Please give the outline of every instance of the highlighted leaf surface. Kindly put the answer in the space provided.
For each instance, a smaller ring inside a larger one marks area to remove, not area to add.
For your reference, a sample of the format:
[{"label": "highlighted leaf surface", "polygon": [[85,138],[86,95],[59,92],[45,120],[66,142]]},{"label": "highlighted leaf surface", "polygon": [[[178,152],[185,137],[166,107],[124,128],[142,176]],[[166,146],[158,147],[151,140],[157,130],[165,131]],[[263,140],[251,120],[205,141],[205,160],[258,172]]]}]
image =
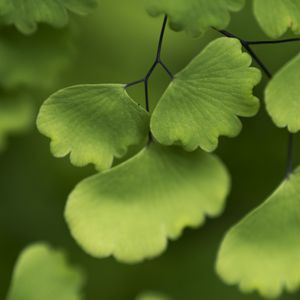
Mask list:
[{"label": "highlighted leaf surface", "polygon": [[284,34],[289,28],[296,34],[300,34],[300,2],[297,0],[254,0],[254,13],[261,27],[266,34],[272,38],[278,38]]},{"label": "highlighted leaf surface", "polygon": [[279,71],[270,82],[266,90],[266,107],[268,112],[277,126],[282,128],[287,127],[290,132],[295,133],[300,130],[300,86],[299,82],[300,74],[300,55],[298,55]]},{"label": "highlighted leaf surface", "polygon": [[81,290],[83,283],[83,276],[78,270],[68,264],[64,255],[59,251],[51,249],[47,244],[36,244],[29,247],[23,251],[18,260],[14,271],[12,280],[8,295],[7,300],[72,300],[78,300],[82,299],[81,294]]},{"label": "highlighted leaf surface", "polygon": [[86,252],[96,257],[105,257],[113,254],[120,261],[131,263],[136,262],[159,255],[166,248],[168,238],[177,239],[186,226],[195,227],[201,225],[205,220],[206,215],[212,217],[218,216],[223,210],[224,204],[229,188],[229,177],[225,168],[219,159],[200,150],[190,153],[176,147],[166,147],[156,144],[151,144],[136,156],[124,163],[112,169],[89,178],[80,183],[71,194],[68,201],[65,214],[67,222],[73,236]]},{"label": "highlighted leaf surface", "polygon": [[128,95],[123,85],[80,85],[61,90],[49,97],[41,108],[38,118],[37,124],[39,129],[43,134],[52,139],[51,146],[53,154],[57,157],[63,157],[70,153],[71,162],[77,166],[83,166],[91,163],[95,164],[98,170],[110,168],[113,162],[114,157],[121,157],[126,153],[129,146],[136,145],[142,145],[147,138],[149,127],[149,120],[148,115],[145,110],[136,104]]},{"label": "highlighted leaf surface", "polygon": [[233,137],[239,133],[242,127],[239,117],[250,117],[257,113],[259,106],[259,101],[252,93],[253,87],[260,81],[261,75],[259,70],[250,67],[251,59],[249,55],[241,51],[241,44],[237,39],[221,38],[214,41],[183,70],[177,74],[162,97],[153,114],[151,121],[151,130],[156,139],[161,143],[167,145],[178,144],[182,145],[188,150],[193,150],[199,147],[206,151],[212,151],[216,149],[219,136],[223,135]]},{"label": "highlighted leaf surface", "polygon": [[194,35],[199,35],[201,34],[211,27],[215,27],[219,29],[223,29],[228,26],[230,19],[230,13],[240,11],[246,2],[243,0],[213,0],[215,1],[207,0],[147,0],[147,9],[150,14],[154,16],[162,14],[165,14],[169,16],[171,23],[171,27],[175,30],[184,30]]},{"label": "highlighted leaf surface", "polygon": [[96,5],[96,0],[25,0],[0,0],[0,16],[6,24],[14,24],[22,33],[29,34],[33,33],[37,28],[38,23],[46,23],[56,27],[64,27],[68,22],[68,15],[69,11],[77,14],[84,15],[90,12]]},{"label": "highlighted leaf surface", "polygon": [[298,168],[293,175],[280,186],[269,198],[269,199],[243,219],[240,223],[235,226],[227,233],[221,247],[218,257],[217,266],[217,270],[220,276],[229,284],[238,284],[243,291],[247,292],[257,290],[264,296],[269,297],[278,297],[284,288],[290,291],[294,291],[300,286],[300,172],[300,168]]}]

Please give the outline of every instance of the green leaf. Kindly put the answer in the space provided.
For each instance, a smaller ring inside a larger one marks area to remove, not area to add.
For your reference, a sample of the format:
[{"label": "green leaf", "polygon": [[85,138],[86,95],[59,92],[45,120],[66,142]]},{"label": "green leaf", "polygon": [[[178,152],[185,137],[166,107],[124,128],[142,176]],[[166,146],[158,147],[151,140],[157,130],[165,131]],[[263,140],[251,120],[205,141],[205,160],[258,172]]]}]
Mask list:
[{"label": "green leaf", "polygon": [[206,151],[212,151],[217,148],[219,135],[233,137],[238,135],[241,130],[242,126],[238,116],[249,117],[257,113],[259,106],[259,100],[252,95],[252,89],[261,79],[260,70],[250,67],[251,58],[248,54],[241,51],[241,45],[238,40],[229,38],[220,38],[211,43],[183,70],[176,75],[159,102],[153,114],[151,121],[151,129],[153,134],[158,141],[164,145],[181,144],[188,150],[193,150],[199,147]]},{"label": "green leaf", "polygon": [[281,36],[290,28],[295,34],[300,34],[300,2],[297,0],[254,0],[254,13],[259,24],[264,31],[269,37],[273,38],[277,38]]},{"label": "green leaf", "polygon": [[47,244],[39,243],[30,246],[23,251],[18,260],[14,271],[12,281],[7,298],[7,300],[78,300],[82,299],[81,294],[82,285],[84,280],[82,274],[68,263],[63,253],[57,250],[52,249]]},{"label": "green leaf", "polygon": [[299,286],[300,282],[300,242],[299,238],[300,234],[300,168],[298,168],[264,203],[247,216],[227,233],[223,242],[218,256],[217,265],[217,270],[220,276],[229,284],[239,284],[242,291],[247,292],[254,290],[258,290],[260,294],[266,297],[274,298],[279,296],[284,288],[291,292],[296,290]]},{"label": "green leaf", "polygon": [[7,136],[25,131],[33,124],[34,116],[34,111],[32,103],[26,98],[21,98],[9,97],[5,95],[1,95],[0,98],[0,152],[5,148]]},{"label": "green leaf", "polygon": [[155,292],[146,292],[142,294],[137,297],[136,300],[170,300],[172,299],[163,294]]},{"label": "green leaf", "polygon": [[77,166],[83,166],[91,163],[95,164],[98,170],[103,170],[111,167],[115,156],[118,158],[124,156],[130,146],[137,145],[142,145],[146,141],[149,130],[149,120],[147,112],[130,98],[125,89],[125,86],[120,84],[104,84],[102,85],[82,85],[70,87],[59,91],[51,96],[42,106],[38,117],[37,124],[40,132],[52,139],[51,145],[52,153],[57,157],[63,157],[70,153],[71,162]]},{"label": "green leaf", "polygon": [[215,217],[221,214],[229,188],[229,176],[225,168],[218,158],[199,150],[194,152],[188,153],[177,147],[165,147],[158,144],[150,144],[136,156],[124,163],[110,170],[91,177],[80,183],[71,194],[68,200],[65,213],[66,220],[73,236],[86,252],[95,257],[106,257],[113,254],[121,262],[135,263],[147,258],[151,258],[160,254],[165,250],[168,238],[173,239],[178,238],[185,227],[197,227],[203,224],[206,216]]},{"label": "green leaf", "polygon": [[274,77],[269,83],[267,87],[265,92],[266,98],[266,107],[269,114],[272,118],[274,122],[277,126],[282,128],[287,127],[290,132],[295,133],[300,130],[300,87],[299,83],[300,73],[300,55],[298,55],[283,67]]},{"label": "green leaf", "polygon": [[96,4],[96,0],[25,0],[0,0],[0,16],[5,24],[14,24],[23,34],[30,34],[36,31],[38,23],[46,23],[59,28],[65,26],[68,22],[68,11],[81,15],[85,15],[95,8]]},{"label": "green leaf", "polygon": [[151,16],[155,16],[165,14],[169,16],[171,25],[172,28],[177,31],[184,30],[194,36],[197,36],[202,34],[211,27],[215,27],[219,29],[223,29],[227,27],[230,21],[230,13],[239,11],[243,8],[245,1],[243,0],[213,0],[215,1],[207,0],[147,0],[146,3],[147,10]]},{"label": "green leaf", "polygon": [[0,83],[3,88],[8,89],[26,88],[47,89],[53,88],[60,78],[59,75],[68,67],[73,56],[73,47],[70,41],[72,35],[69,30],[63,30],[58,32],[51,28],[44,28],[32,36],[24,36],[18,32],[12,29],[2,28],[0,35],[0,65]]}]

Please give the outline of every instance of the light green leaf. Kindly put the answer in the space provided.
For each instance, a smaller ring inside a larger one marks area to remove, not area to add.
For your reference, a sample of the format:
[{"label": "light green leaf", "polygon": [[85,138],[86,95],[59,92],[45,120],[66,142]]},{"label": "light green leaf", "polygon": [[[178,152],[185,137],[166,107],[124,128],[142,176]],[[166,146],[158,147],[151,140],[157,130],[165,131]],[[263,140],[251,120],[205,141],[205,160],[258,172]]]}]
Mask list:
[{"label": "light green leaf", "polygon": [[18,133],[22,132],[28,129],[33,122],[34,118],[34,111],[32,103],[28,99],[9,97],[2,95],[0,97],[0,152],[5,148],[7,136]]},{"label": "light green leaf", "polygon": [[231,137],[238,135],[241,130],[242,126],[238,116],[249,117],[257,113],[259,106],[259,101],[252,93],[252,89],[261,79],[260,70],[250,67],[251,59],[249,55],[241,51],[241,44],[237,39],[221,38],[211,43],[183,70],[176,75],[159,102],[153,114],[151,121],[151,130],[156,139],[161,143],[167,145],[178,144],[182,145],[188,150],[193,150],[199,147],[206,151],[212,151],[216,149],[219,136],[223,135]]},{"label": "light green leaf", "polygon": [[102,85],[82,85],[70,87],[59,91],[48,98],[41,108],[37,122],[38,127],[41,133],[52,139],[51,145],[52,153],[57,157],[63,157],[70,153],[71,162],[77,166],[83,166],[91,163],[95,164],[98,170],[103,170],[111,167],[115,156],[118,158],[125,155],[129,146],[138,145],[142,145],[146,141],[149,130],[149,120],[147,112],[130,98],[125,89],[125,86],[120,84],[104,84]]},{"label": "light green leaf", "polygon": [[254,13],[259,24],[264,31],[269,37],[273,38],[277,38],[281,36],[290,28],[295,34],[300,34],[300,2],[297,0],[254,0]]},{"label": "light green leaf", "polygon": [[21,34],[12,29],[2,28],[0,34],[0,64],[0,83],[2,87],[6,89],[27,88],[48,89],[53,88],[60,78],[59,75],[68,67],[70,62],[74,55],[73,47],[71,43],[71,32],[68,30],[56,31],[51,28],[44,28],[35,34],[29,37]]},{"label": "light green leaf", "polygon": [[272,118],[274,122],[277,126],[282,128],[287,127],[290,132],[295,133],[300,130],[300,87],[299,83],[300,73],[300,55],[298,55],[283,67],[274,77],[269,83],[267,87],[265,92],[266,96],[266,107],[269,114]]},{"label": "light green leaf", "polygon": [[137,297],[136,300],[171,300],[171,298],[167,297],[167,296],[160,293],[154,292],[146,292],[142,294]]},{"label": "light green leaf", "polygon": [[47,244],[39,243],[28,247],[23,251],[18,260],[14,271],[12,280],[7,299],[8,300],[78,300],[82,299],[81,292],[83,281],[83,276],[79,271],[68,264],[63,253],[57,250],[52,249]]},{"label": "light green leaf", "polygon": [[80,183],[71,194],[68,200],[65,213],[66,220],[73,236],[86,252],[95,257],[105,257],[112,255],[122,262],[133,263],[157,256],[165,250],[168,238],[173,239],[178,238],[185,227],[196,227],[202,225],[205,220],[205,216],[216,217],[223,211],[224,203],[229,190],[229,177],[225,168],[219,159],[200,150],[189,153],[177,147],[165,147],[158,144],[151,144],[136,156],[124,163],[110,170],[91,177]]},{"label": "light green leaf", "polygon": [[274,298],[279,296],[284,288],[291,292],[296,290],[300,284],[300,171],[299,167],[264,203],[247,216],[227,233],[223,242],[218,256],[217,265],[217,270],[220,276],[229,284],[239,284],[240,288],[245,292],[249,292],[253,290],[258,290],[260,294],[266,297]]},{"label": "light green leaf", "polygon": [[13,24],[23,33],[30,34],[36,31],[38,23],[46,23],[59,28],[65,26],[68,22],[68,11],[81,15],[85,15],[91,11],[96,5],[96,0],[25,0],[0,0],[0,17],[2,17],[2,22],[9,24]]},{"label": "light green leaf", "polygon": [[211,27],[215,27],[219,29],[223,29],[227,27],[230,21],[230,13],[239,11],[243,8],[245,1],[243,0],[213,0],[215,1],[207,0],[147,0],[146,5],[148,12],[153,16],[164,14],[169,16],[172,28],[177,31],[184,30],[196,37],[204,32]]}]

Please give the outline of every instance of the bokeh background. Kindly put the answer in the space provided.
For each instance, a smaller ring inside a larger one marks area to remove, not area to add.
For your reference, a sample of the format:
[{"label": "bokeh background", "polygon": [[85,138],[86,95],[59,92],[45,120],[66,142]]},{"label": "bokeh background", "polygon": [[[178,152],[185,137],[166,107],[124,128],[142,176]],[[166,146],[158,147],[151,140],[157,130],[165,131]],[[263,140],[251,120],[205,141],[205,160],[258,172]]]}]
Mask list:
[{"label": "bokeh background", "polygon": [[[37,132],[34,123],[26,133],[10,137],[7,146],[0,154],[0,299],[5,299],[15,260],[24,246],[37,241],[46,241],[65,250],[73,263],[84,268],[88,280],[84,292],[87,300],[131,300],[143,290],[155,290],[168,294],[176,300],[220,299],[241,300],[255,300],[262,299],[256,294],[242,295],[236,287],[228,287],[215,275],[214,264],[219,245],[225,232],[248,212],[262,202],[277,186],[284,177],[287,149],[287,131],[275,128],[263,107],[255,118],[243,120],[244,128],[240,136],[234,139],[222,138],[218,152],[232,173],[233,187],[224,214],[220,218],[208,221],[205,226],[197,230],[186,230],[180,240],[170,243],[167,251],[159,258],[136,265],[123,265],[110,258],[101,260],[90,257],[81,250],[71,237],[63,217],[63,212],[68,194],[80,180],[96,172],[92,167],[78,168],[72,166],[67,159],[54,159],[50,153],[48,140]],[[143,77],[154,59],[162,18],[150,18],[144,10],[143,0],[102,0],[93,14],[83,18],[73,17],[69,29],[55,30],[42,25],[34,36],[24,37],[13,28],[7,33],[17,51],[19,38],[29,54],[35,53],[35,59],[18,62],[9,70],[4,64],[6,57],[0,57],[0,75],[4,78],[24,64],[23,77],[32,79],[36,84],[36,89],[19,87],[18,94],[26,94],[34,104],[35,114],[42,102],[53,92],[60,88],[79,83],[127,83]],[[211,40],[219,36],[212,30],[200,39],[194,39],[183,33],[175,33],[168,29],[163,47],[163,58],[173,73],[179,71]],[[299,52],[300,43],[275,45],[255,46],[255,50],[273,73]],[[229,30],[246,39],[254,40],[267,39],[258,26],[251,12],[251,1],[247,1],[247,6],[241,13],[233,15]],[[170,80],[162,70],[158,69],[152,77],[150,88],[150,100],[152,109]],[[49,54],[57,56],[56,67],[61,68],[60,76],[53,75],[53,63],[43,64],[36,74],[30,70],[38,56],[44,62]],[[135,87],[129,91],[137,102],[144,104],[143,87]],[[254,93],[263,100],[263,90],[267,81],[265,78]],[[297,136],[295,163],[299,162],[300,143]],[[39,34],[44,41],[42,49],[34,42]],[[299,294],[285,295],[280,299],[299,299]]]}]

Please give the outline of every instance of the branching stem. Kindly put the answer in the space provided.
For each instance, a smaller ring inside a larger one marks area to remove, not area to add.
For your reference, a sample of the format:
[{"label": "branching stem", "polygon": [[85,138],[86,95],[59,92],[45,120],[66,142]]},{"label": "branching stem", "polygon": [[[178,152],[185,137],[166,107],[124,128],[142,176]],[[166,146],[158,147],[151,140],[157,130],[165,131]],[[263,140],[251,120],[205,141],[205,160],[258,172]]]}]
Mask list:
[{"label": "branching stem", "polygon": [[[272,79],[272,74],[267,67],[262,61],[256,54],[251,47],[251,45],[275,44],[300,41],[300,38],[269,41],[248,41],[241,38],[235,35],[234,34],[224,30],[218,30],[214,28],[213,29],[217,31],[223,35],[228,37],[230,38],[234,38],[238,39],[241,43],[243,47],[264,72],[268,78],[268,79]],[[293,170],[294,146],[294,134],[290,133],[288,135],[287,157],[286,170],[286,178],[288,178],[290,174],[291,174]]]},{"label": "branching stem", "polygon": [[125,87],[126,88],[142,83],[144,83],[145,93],[145,102],[146,109],[149,113],[150,109],[149,96],[149,88],[148,90],[149,84],[149,80],[152,74],[158,65],[161,65],[171,79],[172,81],[174,77],[172,73],[163,61],[161,57],[161,55],[163,43],[165,31],[168,19],[169,18],[165,15],[162,26],[159,39],[156,55],[154,62],[146,74],[144,78],[141,79],[127,84]]}]

